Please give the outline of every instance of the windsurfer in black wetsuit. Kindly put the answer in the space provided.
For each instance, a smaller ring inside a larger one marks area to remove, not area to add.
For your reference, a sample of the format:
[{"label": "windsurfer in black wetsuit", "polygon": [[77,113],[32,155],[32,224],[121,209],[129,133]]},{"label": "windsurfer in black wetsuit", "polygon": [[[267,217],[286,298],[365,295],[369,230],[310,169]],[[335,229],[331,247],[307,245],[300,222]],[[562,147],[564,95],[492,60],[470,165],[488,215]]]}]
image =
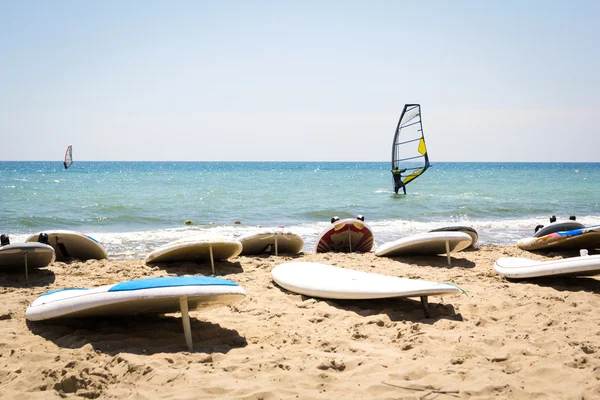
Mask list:
[{"label": "windsurfer in black wetsuit", "polygon": [[397,194],[400,188],[401,186],[405,195],[406,193],[406,189],[401,177],[401,173],[406,172],[406,169],[402,169],[400,170],[396,165],[392,171],[393,176],[394,180],[394,190],[396,194]]}]

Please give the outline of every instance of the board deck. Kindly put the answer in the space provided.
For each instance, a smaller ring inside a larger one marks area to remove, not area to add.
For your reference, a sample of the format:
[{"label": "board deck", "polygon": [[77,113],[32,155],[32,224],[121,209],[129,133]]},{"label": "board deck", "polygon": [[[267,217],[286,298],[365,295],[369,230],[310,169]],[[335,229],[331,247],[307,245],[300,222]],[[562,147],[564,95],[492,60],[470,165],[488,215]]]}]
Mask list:
[{"label": "board deck", "polygon": [[322,231],[317,241],[316,250],[317,253],[332,252],[370,252],[374,243],[373,233],[370,227],[361,220],[349,218],[336,221]]},{"label": "board deck", "polygon": [[39,232],[28,237],[25,242],[38,242],[40,234],[44,233],[48,235],[48,244],[54,248],[57,261],[66,261],[72,259],[86,260],[93,259],[108,259],[107,253],[103,246],[94,238],[79,232],[67,230],[55,230]]},{"label": "board deck", "polygon": [[539,277],[558,276],[587,276],[600,274],[600,255],[595,255],[591,256],[583,256],[554,260],[544,261],[540,261],[516,257],[507,257],[498,259],[495,263],[494,268],[497,273],[511,279],[522,279]]}]

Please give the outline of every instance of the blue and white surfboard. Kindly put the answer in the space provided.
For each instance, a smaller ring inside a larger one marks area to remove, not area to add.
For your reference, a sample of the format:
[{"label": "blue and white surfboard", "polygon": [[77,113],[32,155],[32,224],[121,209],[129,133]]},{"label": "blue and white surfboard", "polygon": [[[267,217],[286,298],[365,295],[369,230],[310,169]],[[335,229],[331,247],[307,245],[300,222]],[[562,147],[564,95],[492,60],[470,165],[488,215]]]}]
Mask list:
[{"label": "blue and white surfboard", "polygon": [[164,277],[135,280],[93,288],[72,288],[51,291],[43,294],[33,301],[26,311],[26,320],[35,321],[46,320],[54,318],[66,318],[136,314],[180,312],[180,299],[186,299],[188,310],[200,310],[224,306],[232,304],[243,299],[246,295],[244,289],[231,281],[215,277],[197,276],[185,276],[183,277]]}]

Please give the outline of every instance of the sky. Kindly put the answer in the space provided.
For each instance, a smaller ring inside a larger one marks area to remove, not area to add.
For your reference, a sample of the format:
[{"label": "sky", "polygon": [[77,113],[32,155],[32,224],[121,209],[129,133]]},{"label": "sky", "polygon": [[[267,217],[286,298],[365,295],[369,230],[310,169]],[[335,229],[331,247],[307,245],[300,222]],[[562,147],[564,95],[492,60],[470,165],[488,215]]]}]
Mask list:
[{"label": "sky", "polygon": [[421,103],[425,138],[431,161],[577,161],[600,162],[600,23],[600,2],[596,1],[368,1],[155,1],[151,0],[97,1],[0,1],[0,160],[58,160],[71,143],[75,161],[389,161],[396,124],[405,103]]}]

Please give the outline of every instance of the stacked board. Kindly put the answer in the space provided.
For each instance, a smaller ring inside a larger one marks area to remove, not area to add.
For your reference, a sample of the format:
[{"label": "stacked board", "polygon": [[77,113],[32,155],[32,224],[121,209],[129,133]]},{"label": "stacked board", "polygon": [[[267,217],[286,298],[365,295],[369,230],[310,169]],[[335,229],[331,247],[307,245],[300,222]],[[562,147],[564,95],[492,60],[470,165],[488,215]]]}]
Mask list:
[{"label": "stacked board", "polygon": [[537,237],[533,236],[528,238],[522,239],[515,244],[521,249],[530,251],[541,250],[568,250],[591,249],[600,248],[600,226],[593,226],[580,229],[565,231],[554,232],[543,236]]},{"label": "stacked board", "polygon": [[478,233],[474,228],[465,226],[450,226],[448,227],[437,228],[430,231],[431,232],[462,232],[467,234],[471,237],[472,241],[470,247],[475,247],[477,243],[478,239]]},{"label": "stacked board", "polygon": [[581,229],[586,228],[583,224],[579,222],[568,220],[570,221],[557,222],[553,222],[546,226],[544,226],[534,233],[533,237],[541,237],[552,233],[566,231]]}]

